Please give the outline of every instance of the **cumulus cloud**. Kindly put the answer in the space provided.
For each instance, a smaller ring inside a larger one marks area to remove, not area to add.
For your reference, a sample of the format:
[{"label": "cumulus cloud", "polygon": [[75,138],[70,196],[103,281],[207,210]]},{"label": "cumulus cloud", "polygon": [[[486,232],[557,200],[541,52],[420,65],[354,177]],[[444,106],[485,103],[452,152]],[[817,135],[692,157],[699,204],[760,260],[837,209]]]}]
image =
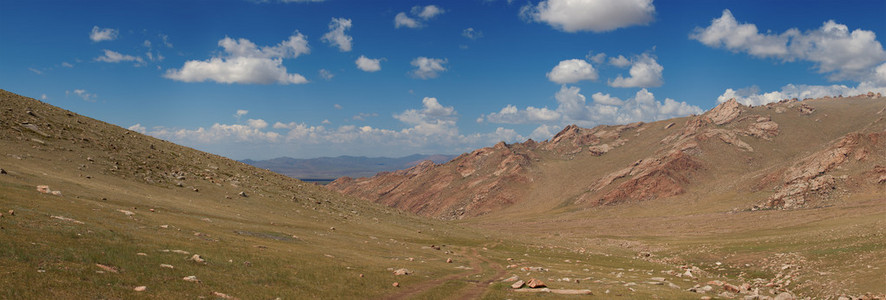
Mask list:
[{"label": "cumulus cloud", "polygon": [[429,5],[427,6],[414,6],[410,12],[413,17],[411,17],[404,12],[401,12],[395,15],[394,23],[396,28],[404,27],[416,29],[425,26],[419,19],[426,21],[431,19],[445,12],[446,11],[434,5]]},{"label": "cumulus cloud", "polygon": [[651,0],[543,0],[536,5],[528,4],[521,8],[521,16],[528,20],[547,24],[559,30],[570,32],[586,31],[599,32],[605,32],[636,25],[646,25],[654,19],[655,8]]},{"label": "cumulus cloud", "polygon": [[523,110],[519,110],[516,106],[508,105],[497,112],[490,113],[486,118],[489,122],[496,123],[514,124],[531,123],[537,123],[548,122],[558,120],[561,116],[559,112],[545,108],[537,108],[530,106]]},{"label": "cumulus cloud", "polygon": [[394,20],[395,28],[405,27],[412,28],[418,28],[422,26],[422,25],[418,20],[411,18],[404,12],[401,12],[396,15]]},{"label": "cumulus cloud", "polygon": [[463,30],[462,35],[463,36],[468,39],[475,40],[483,37],[483,33],[480,31],[476,30],[472,27],[470,27]]},{"label": "cumulus cloud", "polygon": [[[229,156],[255,158],[255,149],[262,149],[264,153],[274,153],[280,156],[297,154],[310,156],[356,154],[354,149],[359,149],[361,155],[406,155],[414,153],[456,153],[493,145],[499,141],[512,142],[521,141],[525,138],[512,129],[500,127],[490,132],[481,132],[465,135],[460,133],[456,124],[458,115],[454,107],[441,104],[435,97],[422,98],[421,108],[407,109],[391,116],[402,124],[401,128],[379,128],[367,125],[343,125],[334,128],[293,121],[286,122],[278,121],[272,123],[261,119],[251,119],[243,123],[228,124],[216,123],[209,127],[199,127],[195,129],[182,129],[159,127],[148,129],[139,124],[129,127],[150,135]],[[330,124],[327,119],[320,124]]]},{"label": "cumulus cloud", "polygon": [[71,95],[73,95],[79,97],[85,101],[90,102],[95,102],[97,97],[97,95],[92,93],[90,93],[83,89],[75,89],[72,91],[67,91],[65,92],[66,96]]},{"label": "cumulus cloud", "polygon": [[819,85],[789,84],[776,91],[762,92],[758,87],[754,86],[737,90],[729,88],[716,99],[721,103],[734,98],[740,103],[747,105],[762,105],[787,99],[798,98],[796,99],[819,98],[826,96],[853,96],[870,92],[886,94],[886,83],[882,84],[878,84],[871,82],[863,82],[854,87],[843,85]]},{"label": "cumulus cloud", "polygon": [[607,56],[605,53],[603,53],[593,54],[591,51],[586,57],[588,60],[597,64],[602,64],[605,60]]},{"label": "cumulus cloud", "polygon": [[651,55],[645,54],[633,58],[635,59],[631,63],[631,67],[629,71],[630,77],[625,78],[621,75],[618,75],[614,80],[610,80],[608,84],[614,87],[657,87],[663,84],[662,74],[663,68]]},{"label": "cumulus cloud", "polygon": [[593,66],[584,60],[578,59],[573,59],[569,60],[565,60],[561,61],[548,73],[546,75],[549,80],[553,82],[562,84],[569,83],[573,83],[584,80],[592,81],[597,80],[598,76],[597,72]]},{"label": "cumulus cloud", "polygon": [[248,110],[240,109],[239,109],[235,112],[234,117],[238,120],[243,116],[247,114],[248,114]]},{"label": "cumulus cloud", "polygon": [[[587,99],[581,92],[580,88],[563,85],[555,95],[558,106],[556,110],[538,109],[531,106],[524,110],[519,110],[512,105],[508,105],[500,111],[486,116],[486,121],[495,123],[551,124],[575,124],[590,127],[602,124],[624,124],[639,121],[654,121],[695,114],[704,112],[698,107],[667,98],[662,101],[656,100],[653,94],[645,89],[641,89],[631,98],[623,100],[608,94],[596,93],[592,95],[593,103],[587,103]],[[536,138],[552,131],[547,127],[541,127],[529,135]]]},{"label": "cumulus cloud", "polygon": [[318,72],[319,76],[325,80],[331,80],[334,76],[334,74],[329,71],[325,69],[320,69]]},{"label": "cumulus cloud", "polygon": [[617,56],[619,57],[610,57],[609,60],[609,64],[614,66],[623,68],[631,65],[631,61],[622,55]]},{"label": "cumulus cloud", "polygon": [[375,72],[381,70],[380,61],[382,59],[371,59],[365,56],[366,55],[361,55],[355,62],[357,68],[363,71],[368,72]]},{"label": "cumulus cloud", "polygon": [[886,60],[886,54],[873,31],[858,29],[850,31],[848,26],[830,20],[823,23],[821,27],[803,32],[795,28],[790,29],[780,34],[760,33],[755,24],[739,24],[730,10],[724,10],[721,17],[713,20],[710,26],[703,28],[696,28],[690,37],[710,47],[726,49],[735,52],[744,52],[759,58],[773,58],[788,62],[799,60],[811,61],[819,73],[827,74],[830,80],[843,80],[847,79],[862,81],[871,76],[876,66]]},{"label": "cumulus cloud", "polygon": [[129,130],[137,132],[144,134],[147,132],[147,128],[143,126],[139,123],[138,123],[126,128]]},{"label": "cumulus cloud", "polygon": [[410,64],[417,68],[410,73],[416,78],[425,79],[435,78],[438,76],[438,72],[442,72],[448,70],[443,66],[448,63],[447,59],[443,59],[422,57],[418,57],[412,60]]},{"label": "cumulus cloud", "polygon": [[351,51],[352,45],[352,37],[346,34],[345,31],[350,29],[352,25],[351,19],[339,18],[332,18],[329,27],[330,31],[323,35],[321,39],[331,45],[338,47],[340,51],[345,52]]},{"label": "cumulus cloud", "polygon": [[411,11],[412,14],[426,20],[433,18],[445,12],[444,10],[434,5],[428,5],[423,7],[419,6],[414,6]]},{"label": "cumulus cloud", "polygon": [[130,55],[121,54],[121,53],[106,49],[104,49],[104,55],[95,58],[95,61],[107,62],[108,63],[130,62],[134,62],[138,65],[143,65],[145,62],[143,58]]},{"label": "cumulus cloud", "polygon": [[119,32],[117,29],[107,28],[99,28],[98,26],[94,26],[91,31],[89,36],[92,41],[95,42],[108,41],[116,39],[118,36]]},{"label": "cumulus cloud", "polygon": [[281,64],[284,58],[294,58],[310,52],[306,38],[303,34],[297,33],[277,45],[260,47],[248,40],[242,38],[237,40],[227,37],[219,41],[218,45],[224,49],[225,55],[202,61],[196,60],[187,61],[181,69],[169,69],[163,76],[169,79],[186,82],[197,82],[214,81],[219,83],[262,84],[300,84],[309,82],[304,76],[296,73],[288,73],[287,68]]}]

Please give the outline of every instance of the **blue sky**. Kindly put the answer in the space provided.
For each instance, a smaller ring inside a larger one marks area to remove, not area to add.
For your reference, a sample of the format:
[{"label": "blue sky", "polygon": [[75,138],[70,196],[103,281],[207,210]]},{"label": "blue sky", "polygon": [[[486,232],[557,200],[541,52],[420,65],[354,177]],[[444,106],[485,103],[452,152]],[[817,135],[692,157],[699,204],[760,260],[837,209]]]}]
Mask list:
[{"label": "blue sky", "polygon": [[545,140],[570,123],[585,126],[659,120],[702,112],[731,97],[751,106],[784,99],[886,91],[886,54],[880,41],[886,32],[886,1],[653,1],[649,0],[413,1],[18,1],[0,0],[0,88],[38,99],[75,112],[167,140],[236,159],[287,156],[301,158],[344,155],[399,156],[417,153],[457,154],[503,141]]}]

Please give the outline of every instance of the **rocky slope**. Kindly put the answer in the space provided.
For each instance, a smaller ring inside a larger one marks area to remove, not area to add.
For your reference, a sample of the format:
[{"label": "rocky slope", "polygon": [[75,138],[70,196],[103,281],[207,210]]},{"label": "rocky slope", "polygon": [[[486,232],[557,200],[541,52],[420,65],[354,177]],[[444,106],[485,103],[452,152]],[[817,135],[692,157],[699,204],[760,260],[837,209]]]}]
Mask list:
[{"label": "rocky slope", "polygon": [[369,178],[342,178],[330,184],[329,188],[364,199],[424,215],[448,219],[484,215],[507,209],[519,210],[585,207],[680,197],[689,198],[744,198],[740,209],[792,208],[823,205],[856,192],[884,190],[886,158],[886,99],[877,93],[848,97],[798,100],[790,99],[762,106],[747,107],[731,99],[701,115],[649,123],[641,122],[617,126],[599,126],[590,129],[569,125],[548,141],[510,144],[503,143],[464,154],[445,164],[424,163],[408,170],[381,173]]}]

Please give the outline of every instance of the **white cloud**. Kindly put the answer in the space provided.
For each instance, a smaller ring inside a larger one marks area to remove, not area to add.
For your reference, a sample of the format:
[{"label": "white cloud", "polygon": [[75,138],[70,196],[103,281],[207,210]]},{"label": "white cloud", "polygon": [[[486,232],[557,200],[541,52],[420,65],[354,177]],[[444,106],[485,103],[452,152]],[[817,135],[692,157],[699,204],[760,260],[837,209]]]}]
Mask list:
[{"label": "white cloud", "polygon": [[618,75],[618,77],[610,81],[608,85],[615,87],[657,87],[663,84],[662,74],[663,68],[651,55],[643,54],[642,55],[635,57],[629,72],[631,76],[627,78],[622,77],[622,75]]},{"label": "white cloud", "polygon": [[834,80],[849,79],[859,81],[867,80],[874,72],[874,68],[886,59],[886,54],[873,31],[858,29],[852,31],[845,25],[836,23],[832,20],[827,21],[819,28],[802,32],[794,27],[780,34],[760,33],[755,24],[739,24],[729,10],[724,10],[721,17],[713,20],[710,26],[703,28],[696,28],[690,37],[710,47],[727,49],[734,52],[744,52],[759,58],[774,58],[788,62],[798,60],[811,61],[819,73],[828,74],[829,79]]},{"label": "white cloud", "polygon": [[[436,98],[428,97],[422,99],[422,108],[408,109],[392,116],[401,122],[402,128],[385,129],[364,125],[345,125],[334,128],[309,124],[302,122],[274,122],[271,127],[267,121],[259,119],[250,119],[244,124],[226,124],[216,123],[209,128],[181,129],[158,127],[147,129],[139,124],[130,128],[145,130],[146,134],[232,157],[255,158],[256,150],[261,149],[264,155],[290,156],[297,152],[299,156],[354,155],[358,149],[360,155],[406,155],[414,153],[455,153],[469,151],[481,147],[493,145],[499,141],[512,142],[521,141],[525,138],[512,129],[500,127],[491,132],[485,132],[466,135],[460,134],[456,124],[458,117],[454,107],[442,105]],[[327,119],[320,124],[330,124]]]},{"label": "white cloud", "polygon": [[462,35],[463,36],[469,39],[474,40],[478,39],[483,37],[483,33],[471,27],[470,27],[463,30]]},{"label": "white cloud", "polygon": [[130,62],[135,62],[137,66],[144,65],[145,61],[140,57],[129,55],[121,54],[121,53],[106,49],[104,49],[104,55],[95,58],[95,61],[107,62],[108,63]]},{"label": "white cloud", "polygon": [[74,67],[74,65],[70,63],[66,62],[62,62],[61,64],[63,67],[72,68]]},{"label": "white cloud", "polygon": [[[653,121],[685,116],[703,112],[699,107],[667,98],[663,101],[657,101],[653,94],[644,89],[639,90],[632,99],[622,100],[607,94],[596,93],[592,96],[594,103],[589,105],[585,96],[580,93],[580,88],[563,85],[555,95],[558,105],[557,110],[537,109],[530,106],[525,110],[518,110],[512,105],[507,106],[499,112],[490,114],[485,117],[487,121],[495,123],[521,123],[538,124],[542,123],[555,124],[577,124],[581,126],[591,127],[601,124],[624,124],[639,121]],[[549,130],[542,128],[530,136],[544,136]],[[547,114],[545,118],[536,117],[543,113]]]},{"label": "white cloud", "polygon": [[329,71],[325,69],[320,69],[318,72],[319,76],[325,80],[331,80],[334,76],[334,74]]},{"label": "white cloud", "polygon": [[247,114],[248,114],[249,110],[239,109],[235,112],[234,117],[238,120],[243,116]]},{"label": "white cloud", "polygon": [[416,16],[423,19],[428,20],[437,16],[445,12],[444,10],[434,5],[428,5],[423,7],[419,6],[412,7],[411,13]]},{"label": "white cloud", "polygon": [[410,12],[415,17],[409,17],[405,12],[401,12],[395,15],[394,23],[396,28],[405,27],[416,29],[425,26],[417,18],[427,21],[445,12],[446,11],[434,5],[430,5],[426,6],[414,6]]},{"label": "white cloud", "polygon": [[617,56],[619,57],[610,57],[608,63],[611,65],[623,68],[631,65],[631,61],[622,55]]},{"label": "white cloud", "polygon": [[517,106],[508,105],[497,112],[490,113],[486,118],[489,122],[496,123],[514,124],[531,123],[540,123],[554,121],[560,119],[561,117],[560,113],[546,108],[537,108],[529,106],[524,110],[518,110]]},{"label": "white cloud", "polygon": [[417,19],[410,18],[405,12],[401,12],[396,15],[394,20],[395,28],[406,27],[416,29],[414,28],[419,28],[423,25],[416,20]]},{"label": "white cloud", "polygon": [[351,19],[339,18],[332,18],[329,27],[330,31],[323,35],[321,39],[325,42],[338,47],[341,52],[350,52],[352,48],[352,37],[346,34],[345,31],[350,29],[352,25]]},{"label": "white cloud", "polygon": [[412,60],[410,64],[417,68],[410,73],[416,78],[425,79],[435,78],[438,76],[437,72],[442,72],[448,70],[443,66],[449,62],[445,59],[431,58],[423,57],[419,57]]},{"label": "white cloud", "polygon": [[66,96],[71,95],[73,95],[79,97],[85,101],[90,102],[95,102],[97,97],[97,95],[92,93],[90,93],[83,89],[76,89],[72,91],[67,91],[65,92]]},{"label": "white cloud", "polygon": [[138,123],[126,128],[132,131],[138,132],[144,134],[147,132],[147,128],[143,126],[139,123]]},{"label": "white cloud", "polygon": [[343,108],[343,106],[339,104],[334,104],[333,107],[338,110],[344,109]]},{"label": "white cloud", "polygon": [[164,34],[158,34],[158,35],[161,39],[162,43],[167,47],[169,48],[173,48],[173,45],[170,41],[169,43],[169,39],[168,35]]},{"label": "white cloud", "polygon": [[881,85],[886,85],[886,63],[884,63],[875,68],[875,72],[874,81]]},{"label": "white cloud", "polygon": [[43,95],[42,93],[40,99],[43,100],[48,100],[49,98],[45,93]]},{"label": "white cloud", "polygon": [[586,57],[588,60],[597,64],[602,64],[605,60],[607,56],[605,53],[599,53],[594,55],[591,51]]},{"label": "white cloud", "polygon": [[94,26],[90,34],[90,39],[94,42],[108,41],[116,39],[119,33],[117,29],[107,28],[99,28],[98,26]]},{"label": "white cloud", "polygon": [[529,20],[537,22],[543,22],[559,30],[570,32],[584,31],[603,32],[636,25],[646,25],[654,19],[655,8],[651,0],[544,0],[535,5],[528,4],[521,8],[521,16]]},{"label": "white cloud", "polygon": [[608,94],[603,94],[599,92],[597,92],[591,96],[595,103],[603,105],[611,105],[616,106],[624,104],[623,100],[620,99],[616,97],[613,97]]},{"label": "white cloud", "polygon": [[37,69],[29,67],[28,70],[36,74],[41,75],[43,74],[43,72]]},{"label": "white cloud", "polygon": [[565,60],[561,61],[548,73],[546,75],[549,80],[553,82],[562,84],[569,83],[574,83],[583,80],[587,80],[592,81],[597,80],[598,76],[597,72],[592,65],[585,61],[580,59],[572,59],[570,60]]},{"label": "white cloud", "polygon": [[779,91],[761,92],[758,88],[754,86],[747,88],[736,90],[730,88],[725,90],[716,100],[721,103],[734,98],[740,103],[747,105],[762,105],[787,99],[798,98],[796,99],[819,98],[826,96],[853,96],[863,94],[870,92],[886,94],[886,84],[878,84],[870,82],[862,82],[858,86],[852,87],[844,85],[818,85],[790,84],[783,86]]},{"label": "white cloud", "polygon": [[195,82],[214,81],[219,83],[262,84],[300,84],[309,82],[304,76],[296,73],[288,73],[287,68],[281,64],[284,58],[295,58],[310,51],[306,37],[299,32],[275,46],[259,47],[247,39],[236,40],[226,37],[217,44],[224,49],[226,56],[214,57],[204,61],[193,60],[187,61],[181,69],[170,69],[163,75],[167,78],[185,82]]},{"label": "white cloud", "polygon": [[558,132],[562,130],[562,126],[556,125],[551,125],[543,124],[534,129],[533,132],[528,136],[534,140],[539,141],[547,140],[551,138]]},{"label": "white cloud", "polygon": [[380,61],[382,59],[372,59],[368,58],[364,55],[361,55],[355,62],[357,68],[363,71],[368,72],[375,72],[381,70]]}]

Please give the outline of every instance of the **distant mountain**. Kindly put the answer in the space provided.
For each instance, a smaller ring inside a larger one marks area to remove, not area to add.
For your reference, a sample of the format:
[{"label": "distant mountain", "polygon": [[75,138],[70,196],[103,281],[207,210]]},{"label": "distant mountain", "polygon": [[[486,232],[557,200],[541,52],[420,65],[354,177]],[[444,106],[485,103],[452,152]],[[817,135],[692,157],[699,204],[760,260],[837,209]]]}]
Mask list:
[{"label": "distant mountain", "polygon": [[373,176],[381,172],[410,168],[424,161],[429,160],[435,163],[446,163],[456,155],[444,155],[440,154],[432,155],[415,154],[408,156],[396,158],[380,157],[347,156],[314,158],[310,159],[298,159],[287,157],[283,157],[266,160],[256,160],[246,159],[241,162],[257,167],[269,170],[295,178],[304,179],[333,179],[345,176],[352,177],[364,177]]}]

